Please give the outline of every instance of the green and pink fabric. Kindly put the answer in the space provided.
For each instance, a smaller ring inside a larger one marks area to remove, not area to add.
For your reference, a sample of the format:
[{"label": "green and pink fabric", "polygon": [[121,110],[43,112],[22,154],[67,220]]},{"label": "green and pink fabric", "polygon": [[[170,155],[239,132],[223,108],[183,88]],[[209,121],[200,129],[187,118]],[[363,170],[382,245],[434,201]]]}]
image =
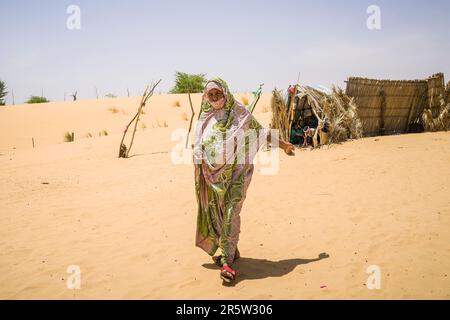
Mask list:
[{"label": "green and pink fabric", "polygon": [[[242,104],[235,100],[226,83],[221,79],[215,79],[208,82],[203,98],[195,135],[194,159],[195,171],[195,187],[198,205],[197,220],[196,245],[213,256],[220,247],[222,255],[222,263],[232,265],[239,238],[240,228],[240,213],[254,169],[253,160],[257,152],[266,142],[268,133]],[[207,97],[207,86],[212,82],[221,89],[226,99],[224,107],[220,109],[213,108]]]}]

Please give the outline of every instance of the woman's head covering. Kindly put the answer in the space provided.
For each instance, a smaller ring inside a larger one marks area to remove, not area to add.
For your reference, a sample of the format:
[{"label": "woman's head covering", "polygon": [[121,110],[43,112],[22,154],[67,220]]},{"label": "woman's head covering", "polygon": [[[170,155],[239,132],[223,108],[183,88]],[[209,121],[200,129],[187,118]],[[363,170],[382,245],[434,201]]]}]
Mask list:
[{"label": "woman's head covering", "polygon": [[[267,133],[263,128],[247,109],[239,101],[235,100],[226,83],[220,78],[208,81],[205,87],[202,103],[195,134],[194,160],[196,164],[202,163],[202,159],[207,163],[210,168],[211,177],[208,181],[216,181],[222,171],[220,169],[224,164],[231,165],[237,157],[244,153],[248,155],[248,159],[247,163],[251,163],[257,151],[262,144],[266,142]],[[207,96],[208,91],[219,87],[225,98],[225,102],[223,107],[219,109],[213,107]],[[250,145],[257,145],[258,147],[250,148]],[[241,158],[236,161],[240,162]]]},{"label": "woman's head covering", "polygon": [[204,90],[206,94],[213,89],[216,89],[220,91],[223,91],[222,87],[217,83],[213,81],[209,81],[206,85]]},{"label": "woman's head covering", "polygon": [[[228,87],[225,81],[219,78],[214,78],[216,79],[209,80],[206,85],[203,94],[201,109],[201,112],[208,112],[212,109],[220,109],[223,107],[226,111],[230,111],[233,107],[235,103],[235,100],[233,96],[230,92]],[[214,102],[209,101],[208,96],[208,92],[213,89],[221,90],[224,96],[224,102],[220,101],[213,107]],[[223,104],[219,107],[220,102]]]}]

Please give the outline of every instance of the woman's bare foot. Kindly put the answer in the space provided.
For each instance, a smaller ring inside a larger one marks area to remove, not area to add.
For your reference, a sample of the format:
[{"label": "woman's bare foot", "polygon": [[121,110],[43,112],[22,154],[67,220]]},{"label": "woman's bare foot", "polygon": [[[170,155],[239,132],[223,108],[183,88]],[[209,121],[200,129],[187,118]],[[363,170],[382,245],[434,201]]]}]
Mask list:
[{"label": "woman's bare foot", "polygon": [[[215,264],[219,267],[223,267],[222,259],[222,255],[218,255],[220,256],[216,256],[212,257],[213,260]],[[233,261],[234,262],[240,258],[240,253],[237,247],[236,250],[235,255]]]}]

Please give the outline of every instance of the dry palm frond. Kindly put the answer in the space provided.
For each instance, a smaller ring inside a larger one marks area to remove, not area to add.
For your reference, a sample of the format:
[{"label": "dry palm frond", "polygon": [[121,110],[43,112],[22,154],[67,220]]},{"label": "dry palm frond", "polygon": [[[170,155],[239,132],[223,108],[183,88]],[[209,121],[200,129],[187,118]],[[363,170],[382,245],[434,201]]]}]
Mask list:
[{"label": "dry palm frond", "polygon": [[279,129],[280,138],[286,141],[289,141],[290,134],[289,131],[289,120],[288,122],[289,114],[288,109],[282,96],[281,92],[276,89],[273,90],[273,95],[271,99],[271,108],[272,114],[271,129]]},{"label": "dry palm frond", "polygon": [[450,102],[446,103],[441,95],[440,102],[441,106],[437,117],[433,118],[432,112],[430,108],[425,109],[422,115],[422,122],[426,131],[442,131],[442,130],[446,131],[450,129]]},{"label": "dry palm frond", "polygon": [[356,139],[362,137],[362,125],[357,113],[357,107],[352,98],[348,97],[341,88],[333,87],[332,91],[330,94],[308,87],[299,87],[299,93],[298,95],[300,99],[305,98],[311,106],[312,110],[319,122],[318,129],[322,129],[328,122],[329,130],[329,143],[341,142],[350,139]]}]

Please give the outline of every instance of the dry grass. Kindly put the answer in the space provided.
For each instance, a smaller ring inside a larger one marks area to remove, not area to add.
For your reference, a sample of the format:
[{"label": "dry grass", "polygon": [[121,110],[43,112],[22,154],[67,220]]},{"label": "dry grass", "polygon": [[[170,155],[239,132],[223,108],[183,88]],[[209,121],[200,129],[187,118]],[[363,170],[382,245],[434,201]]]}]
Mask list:
[{"label": "dry grass", "polygon": [[188,117],[186,113],[187,112],[182,112],[181,115],[181,119],[184,121],[189,121]]},{"label": "dry grass", "polygon": [[248,98],[244,96],[242,97],[241,98],[242,103],[246,106],[248,106],[249,102]]},{"label": "dry grass", "polygon": [[264,107],[263,105],[262,112],[263,113],[268,113],[270,109],[269,108],[266,104]]},{"label": "dry grass", "polygon": [[159,121],[159,119],[157,119],[157,126],[161,128],[162,127],[168,127],[168,125],[166,121],[165,120],[162,122]]},{"label": "dry grass", "polygon": [[68,131],[66,131],[66,133],[64,135],[64,141],[67,142],[73,142],[74,140],[74,135],[72,135],[72,133]]},{"label": "dry grass", "polygon": [[140,127],[141,125],[141,129],[145,130],[147,127],[145,123],[143,122],[142,121]]},{"label": "dry grass", "polygon": [[103,130],[99,132],[99,136],[108,136],[108,131],[105,129],[103,129]]},{"label": "dry grass", "polygon": [[173,106],[176,107],[181,107],[181,104],[179,100],[178,100],[174,102]]},{"label": "dry grass", "polygon": [[112,107],[108,108],[108,112],[109,111],[112,113],[117,113],[120,111],[115,107]]},{"label": "dry grass", "polygon": [[144,109],[141,109],[140,113],[142,114],[140,115],[145,115],[146,113]]},{"label": "dry grass", "polygon": [[91,133],[89,132],[84,136],[87,138],[92,138],[93,137]]}]

